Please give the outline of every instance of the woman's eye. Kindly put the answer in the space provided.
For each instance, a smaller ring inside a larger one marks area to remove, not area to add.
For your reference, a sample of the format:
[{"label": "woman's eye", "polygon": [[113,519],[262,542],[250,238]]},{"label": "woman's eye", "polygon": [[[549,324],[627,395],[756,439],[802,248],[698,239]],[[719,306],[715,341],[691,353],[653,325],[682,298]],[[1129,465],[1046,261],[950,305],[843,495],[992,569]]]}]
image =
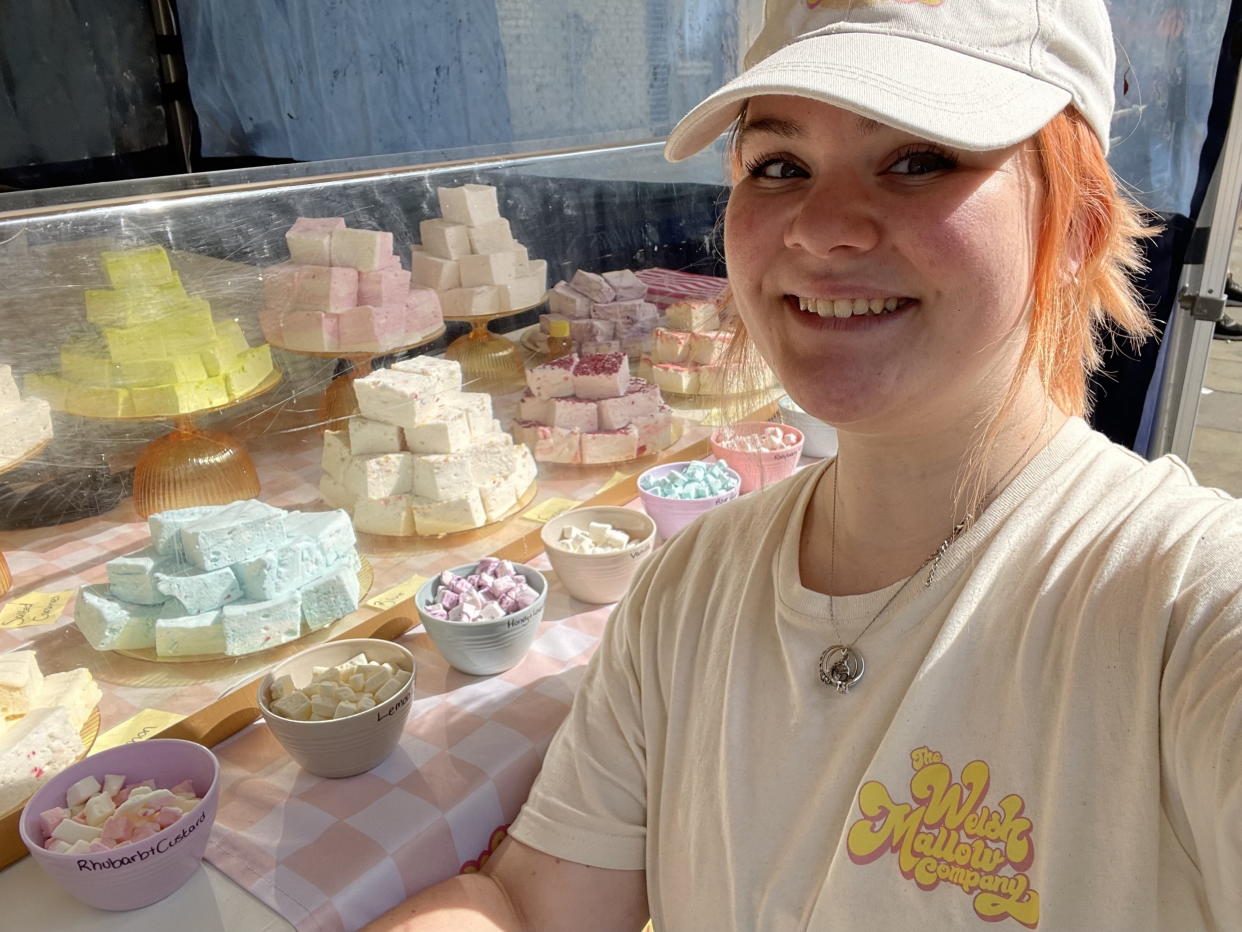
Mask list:
[{"label": "woman's eye", "polygon": [[958,164],[956,158],[947,153],[936,150],[918,150],[900,155],[890,166],[886,171],[891,174],[904,175],[922,175],[954,169]]},{"label": "woman's eye", "polygon": [[782,158],[764,158],[748,164],[745,169],[751,177],[778,180],[801,177],[806,173],[797,165],[790,161]]}]

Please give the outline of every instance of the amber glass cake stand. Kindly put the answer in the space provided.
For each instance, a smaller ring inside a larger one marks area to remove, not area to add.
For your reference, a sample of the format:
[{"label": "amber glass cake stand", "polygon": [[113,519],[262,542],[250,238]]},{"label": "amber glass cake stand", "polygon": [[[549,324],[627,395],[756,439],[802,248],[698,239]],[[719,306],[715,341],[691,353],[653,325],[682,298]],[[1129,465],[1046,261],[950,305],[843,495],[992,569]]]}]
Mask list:
[{"label": "amber glass cake stand", "polygon": [[281,370],[273,369],[266,379],[249,392],[226,403],[176,415],[158,415],[111,418],[93,418],[88,415],[75,415],[94,420],[134,422],[171,421],[174,430],[146,444],[134,468],[133,497],[136,511],[142,517],[170,509],[225,503],[258,496],[260,485],[254,463],[237,438],[225,432],[196,427],[196,419],[205,414],[225,409],[255,398],[276,386],[282,378]]},{"label": "amber glass cake stand", "polygon": [[491,314],[445,317],[446,321],[468,322],[472,325],[471,331],[455,340],[447,347],[445,356],[460,363],[464,380],[472,383],[500,386],[523,381],[524,368],[521,356],[514,342],[504,337],[492,333],[487,326],[490,321],[513,316],[539,307],[543,301],[527,307]]},{"label": "amber glass cake stand", "polygon": [[[50,443],[51,438],[48,438],[26,451],[18,458],[0,468],[0,475],[9,472],[28,462],[41,453]],[[12,577],[10,569],[2,552],[0,552],[0,597],[8,593],[12,586]]]},{"label": "amber glass cake stand", "polygon": [[352,382],[373,372],[373,360],[381,356],[392,355],[424,346],[440,338],[445,332],[444,325],[440,326],[411,342],[395,346],[378,352],[370,350],[354,351],[343,349],[331,351],[317,351],[301,349],[272,342],[273,347],[284,351],[314,358],[346,359],[350,364],[348,370],[333,378],[325,391],[321,412],[321,426],[331,428],[359,412]]}]

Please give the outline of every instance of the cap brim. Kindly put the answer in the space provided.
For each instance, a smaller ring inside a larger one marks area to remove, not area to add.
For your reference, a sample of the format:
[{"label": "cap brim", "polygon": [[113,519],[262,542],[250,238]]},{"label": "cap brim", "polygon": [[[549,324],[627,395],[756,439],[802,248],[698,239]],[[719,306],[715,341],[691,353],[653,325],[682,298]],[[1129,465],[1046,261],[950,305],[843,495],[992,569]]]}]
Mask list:
[{"label": "cap brim", "polygon": [[852,32],[810,36],[780,49],[701,102],[676,125],[666,141],[665,158],[676,163],[708,146],[736,120],[744,100],[761,95],[790,95],[816,100],[846,109],[882,123],[955,148],[978,151],[1004,148],[1029,138],[1071,102],[1069,91],[1005,66],[930,43],[896,35],[867,32]]}]

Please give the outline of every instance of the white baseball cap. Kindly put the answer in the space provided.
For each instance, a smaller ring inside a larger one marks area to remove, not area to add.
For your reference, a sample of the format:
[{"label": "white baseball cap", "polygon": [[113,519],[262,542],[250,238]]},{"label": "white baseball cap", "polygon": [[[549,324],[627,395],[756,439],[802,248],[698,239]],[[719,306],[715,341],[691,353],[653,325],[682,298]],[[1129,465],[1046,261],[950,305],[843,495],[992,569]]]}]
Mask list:
[{"label": "white baseball cap", "polygon": [[976,151],[1003,148],[1029,138],[1070,103],[1082,114],[1108,152],[1115,59],[1113,35],[1103,0],[765,0],[764,27],[744,59],[747,70],[696,106],[674,128],[665,145],[665,158],[677,162],[703,149],[732,124],[746,99],[760,95],[792,95],[825,102],[950,147]]}]

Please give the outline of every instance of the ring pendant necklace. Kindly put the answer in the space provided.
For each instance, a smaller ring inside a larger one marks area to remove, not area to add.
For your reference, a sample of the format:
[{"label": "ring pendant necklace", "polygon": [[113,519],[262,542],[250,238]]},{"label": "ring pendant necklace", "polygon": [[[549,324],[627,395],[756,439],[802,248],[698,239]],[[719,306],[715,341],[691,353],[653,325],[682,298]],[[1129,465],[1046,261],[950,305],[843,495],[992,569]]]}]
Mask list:
[{"label": "ring pendant necklace", "polygon": [[[843,695],[862,680],[865,671],[865,659],[856,646],[874,624],[906,589],[911,581],[930,565],[924,584],[924,589],[930,588],[937,568],[945,553],[973,522],[973,513],[968,513],[950,532],[849,643],[844,643],[835,619],[833,595],[829,594],[829,609],[830,621],[839,641],[825,649],[818,659],[818,673],[820,682]],[[833,472],[831,550],[829,586],[835,582],[835,547],[837,524],[838,484],[838,463],[833,463]],[[987,504],[1001,484],[1026,457],[1045,430],[1041,429],[1015,463],[979,501]]]}]

